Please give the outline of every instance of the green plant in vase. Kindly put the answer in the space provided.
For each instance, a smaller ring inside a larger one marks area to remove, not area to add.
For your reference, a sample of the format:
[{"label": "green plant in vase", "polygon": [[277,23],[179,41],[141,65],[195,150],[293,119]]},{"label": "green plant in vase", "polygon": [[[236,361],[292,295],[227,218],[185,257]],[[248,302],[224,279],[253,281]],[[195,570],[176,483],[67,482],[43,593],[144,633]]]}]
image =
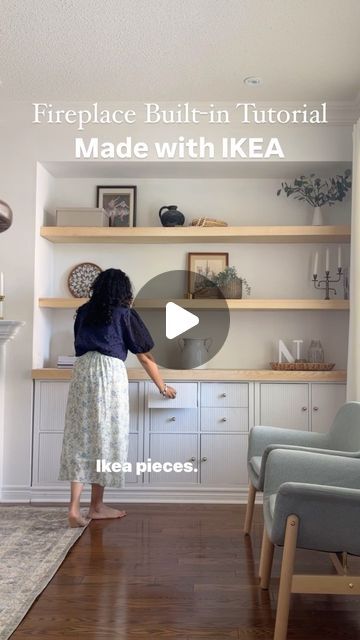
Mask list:
[{"label": "green plant in vase", "polygon": [[246,279],[238,276],[237,271],[235,267],[226,267],[223,271],[219,272],[213,281],[216,286],[220,289],[225,298],[242,298],[244,291],[246,295],[250,295],[251,289]]},{"label": "green plant in vase", "polygon": [[347,169],[343,175],[337,175],[334,177],[326,179],[318,178],[313,172],[308,176],[301,176],[295,179],[293,183],[282,182],[281,187],[277,192],[277,197],[283,192],[288,197],[304,201],[314,207],[313,225],[319,225],[323,224],[323,218],[321,208],[326,204],[332,206],[335,202],[339,202],[343,201],[347,193],[351,188],[351,170]]}]

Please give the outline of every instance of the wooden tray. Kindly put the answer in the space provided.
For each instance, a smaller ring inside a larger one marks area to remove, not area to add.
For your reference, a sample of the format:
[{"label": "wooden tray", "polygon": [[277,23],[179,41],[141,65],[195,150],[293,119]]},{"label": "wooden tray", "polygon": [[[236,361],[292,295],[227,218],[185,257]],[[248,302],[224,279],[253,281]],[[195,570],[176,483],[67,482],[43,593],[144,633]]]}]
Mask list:
[{"label": "wooden tray", "polygon": [[284,371],[331,371],[335,367],[335,363],[288,363],[270,362],[271,369],[275,370]]}]

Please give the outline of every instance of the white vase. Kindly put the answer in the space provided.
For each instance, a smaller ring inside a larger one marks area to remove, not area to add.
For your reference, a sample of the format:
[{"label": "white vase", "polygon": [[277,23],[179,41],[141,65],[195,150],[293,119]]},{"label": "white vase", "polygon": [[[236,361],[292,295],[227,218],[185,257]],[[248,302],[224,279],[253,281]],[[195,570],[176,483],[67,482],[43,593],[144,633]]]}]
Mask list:
[{"label": "white vase", "polygon": [[212,342],[212,338],[180,338],[178,342],[181,353],[181,363],[183,368],[188,369],[197,368],[203,366],[205,362],[209,359],[209,352]]},{"label": "white vase", "polygon": [[321,208],[321,207],[318,206],[314,208],[313,216],[312,225],[317,226],[322,225],[324,224],[323,215]]}]

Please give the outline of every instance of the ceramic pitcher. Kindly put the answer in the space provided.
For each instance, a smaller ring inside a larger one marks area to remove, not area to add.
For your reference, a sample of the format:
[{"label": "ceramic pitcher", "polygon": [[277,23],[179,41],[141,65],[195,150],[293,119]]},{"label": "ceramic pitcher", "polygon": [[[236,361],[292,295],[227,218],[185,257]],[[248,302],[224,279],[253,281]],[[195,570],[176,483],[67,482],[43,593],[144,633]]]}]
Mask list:
[{"label": "ceramic pitcher", "polygon": [[209,357],[208,355],[212,342],[212,338],[180,338],[178,341],[179,347],[181,351],[182,368],[189,369],[199,367],[207,361]]}]

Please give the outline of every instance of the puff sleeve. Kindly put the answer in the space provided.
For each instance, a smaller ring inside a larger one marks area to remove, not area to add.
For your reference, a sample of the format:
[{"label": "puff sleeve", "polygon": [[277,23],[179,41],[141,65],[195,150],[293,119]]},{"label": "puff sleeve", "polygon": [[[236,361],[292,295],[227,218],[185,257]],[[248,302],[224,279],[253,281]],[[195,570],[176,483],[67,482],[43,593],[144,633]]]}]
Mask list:
[{"label": "puff sleeve", "polygon": [[154,347],[154,342],[146,326],[137,312],[133,309],[129,309],[127,313],[123,317],[123,335],[126,348],[134,354],[146,353]]}]

